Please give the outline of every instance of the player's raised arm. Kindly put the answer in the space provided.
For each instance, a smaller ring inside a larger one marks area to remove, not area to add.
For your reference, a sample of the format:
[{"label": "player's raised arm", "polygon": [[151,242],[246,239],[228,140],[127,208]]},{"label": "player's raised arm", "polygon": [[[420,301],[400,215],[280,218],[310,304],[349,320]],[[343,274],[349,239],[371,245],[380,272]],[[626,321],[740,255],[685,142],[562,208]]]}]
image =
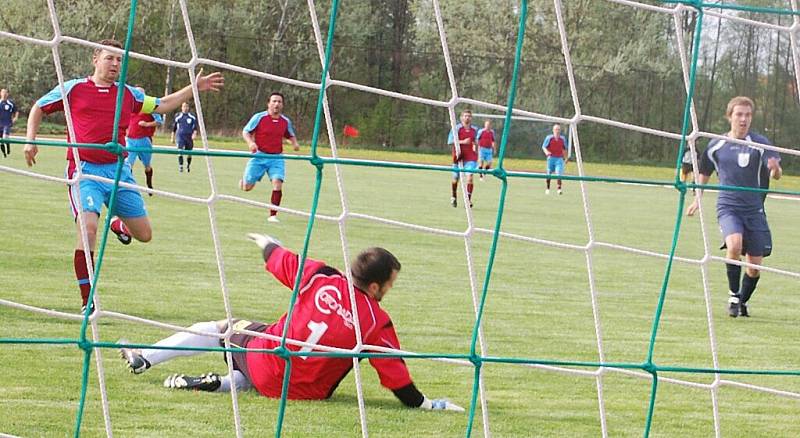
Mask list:
[{"label": "player's raised arm", "polygon": [[[35,103],[32,107],[28,117],[27,124],[26,139],[29,141],[35,141],[44,113],[40,107]],[[24,146],[24,151],[26,162],[29,167],[36,163],[35,157],[38,153],[38,147],[34,144],[29,143]]]},{"label": "player's raised arm", "polygon": [[[193,93],[191,83],[180,90],[161,98],[160,101],[154,111],[163,114],[170,112],[180,107],[182,103],[191,99]],[[195,79],[199,92],[211,91],[218,92],[224,85],[224,77],[221,72],[216,72],[203,76],[202,68]]]},{"label": "player's raised arm", "polygon": [[[280,241],[270,236],[254,233],[248,233],[248,238],[261,248],[266,270],[272,274],[276,279],[289,289],[293,288],[294,284],[300,264],[300,256],[283,247]],[[303,276],[301,280],[301,287],[317,272],[326,265],[319,261],[307,258],[304,265]]]}]

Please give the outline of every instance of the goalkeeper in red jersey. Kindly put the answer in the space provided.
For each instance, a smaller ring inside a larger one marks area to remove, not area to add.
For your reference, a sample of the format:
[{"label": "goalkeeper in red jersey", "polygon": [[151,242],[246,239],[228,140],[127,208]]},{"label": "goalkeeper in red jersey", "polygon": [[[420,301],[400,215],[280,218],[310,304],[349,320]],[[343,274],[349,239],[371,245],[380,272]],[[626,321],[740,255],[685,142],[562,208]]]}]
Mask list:
[{"label": "goalkeeper in red jersey", "polygon": [[[301,341],[303,345],[287,344],[286,349],[297,352],[313,352],[316,345],[351,350],[356,346],[355,319],[350,299],[348,279],[344,274],[320,261],[307,259],[304,265],[297,298],[288,329],[287,340]],[[401,267],[394,255],[382,248],[370,248],[358,254],[351,267],[361,338],[364,344],[399,350],[400,344],[392,322],[387,312],[381,308],[380,301],[392,287]],[[286,360],[276,355],[258,352],[231,353],[234,372],[226,376],[210,373],[195,377],[179,374],[168,376],[164,383],[167,388],[219,392],[229,391],[234,384],[238,390],[254,389],[264,396],[276,398],[281,396]],[[292,355],[287,399],[328,399],[354,365],[349,357],[326,357],[318,355]],[[382,385],[393,392],[402,403],[410,407],[464,411],[460,407],[444,399],[432,400],[423,395],[415,386],[404,361],[400,358],[383,358],[373,357],[368,360],[378,374]],[[279,348],[287,314],[271,324],[235,319],[230,343],[235,347],[251,349],[274,349]],[[280,243],[266,235],[250,234],[250,238],[261,248],[266,270],[285,286],[292,289],[300,265],[298,255],[282,247]],[[190,332],[180,332],[156,343],[158,347],[181,347],[212,348],[222,346],[222,336],[228,329],[227,320],[196,323],[189,328]],[[121,348],[121,354],[133,374],[140,374],[153,366],[176,357],[195,355],[203,352],[196,350],[145,349]],[[271,339],[238,332],[243,330],[271,335]]]}]

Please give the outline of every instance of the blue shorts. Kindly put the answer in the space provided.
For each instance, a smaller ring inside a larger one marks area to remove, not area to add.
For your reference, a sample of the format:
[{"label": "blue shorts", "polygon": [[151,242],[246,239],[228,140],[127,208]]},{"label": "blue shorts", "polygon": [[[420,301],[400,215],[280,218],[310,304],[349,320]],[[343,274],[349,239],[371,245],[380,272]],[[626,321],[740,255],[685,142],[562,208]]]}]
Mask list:
[{"label": "blue shorts", "polygon": [[761,256],[766,257],[770,255],[772,250],[772,246],[771,233],[767,222],[766,215],[763,211],[752,213],[741,213],[724,210],[718,213],[718,222],[723,235],[723,239],[732,234],[742,234],[742,253],[752,256],[759,257]]},{"label": "blue shorts", "polygon": [[6,137],[10,136],[11,132],[11,125],[0,125],[0,135],[4,136],[2,137]]},{"label": "blue shorts", "polygon": [[555,173],[559,176],[563,174],[564,166],[564,159],[560,157],[551,157],[553,156],[547,158],[547,175],[550,175],[551,173]]},{"label": "blue shorts", "polygon": [[253,157],[249,160],[246,166],[244,174],[244,182],[248,185],[254,184],[262,179],[265,173],[267,174],[270,180],[276,180],[285,181],[285,160],[282,158]]},{"label": "blue shorts", "polygon": [[[479,167],[478,166],[476,161],[464,161],[463,164],[463,169],[466,170],[475,170]],[[458,179],[460,174],[460,170],[458,164],[459,163],[454,163],[453,166],[453,179],[456,180]]]},{"label": "blue shorts", "polygon": [[[139,158],[145,167],[151,167],[152,152],[142,152],[128,151],[128,156],[125,163],[132,167],[135,163],[136,159]],[[152,151],[152,146],[151,139],[148,137],[138,138],[134,139],[126,137],[126,147],[148,148]]]},{"label": "blue shorts", "polygon": [[[80,198],[82,210],[88,212],[101,213],[102,205],[108,206],[113,186],[111,183],[82,179],[79,184],[70,186],[68,191],[70,206],[73,217],[77,218],[78,210],[76,202]],[[119,186],[117,193],[114,210],[111,214],[124,218],[133,218],[142,217],[147,215],[142,197],[138,190]],[[83,175],[93,175],[107,178],[114,180],[117,163],[105,164],[98,164],[86,162],[80,162]],[[131,172],[131,167],[127,164],[123,164],[120,182],[136,184]],[[67,179],[74,176],[75,170],[70,168],[73,163],[69,162],[67,170]]]},{"label": "blue shorts", "polygon": [[487,148],[483,147],[479,147],[479,160],[482,161],[491,163],[493,158],[493,150],[491,147]]}]

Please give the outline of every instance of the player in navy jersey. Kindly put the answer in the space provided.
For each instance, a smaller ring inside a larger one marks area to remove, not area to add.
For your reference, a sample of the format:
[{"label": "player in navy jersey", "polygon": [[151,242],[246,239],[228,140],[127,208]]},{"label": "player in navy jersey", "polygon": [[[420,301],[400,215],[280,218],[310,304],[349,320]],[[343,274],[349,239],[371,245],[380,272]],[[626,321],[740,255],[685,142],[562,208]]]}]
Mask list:
[{"label": "player in navy jersey", "polygon": [[568,150],[569,146],[568,141],[561,133],[561,126],[555,123],[552,128],[552,133],[545,138],[542,147],[547,159],[546,195],[550,193],[551,179],[550,175],[554,172],[557,176],[557,194],[562,195],[562,181],[560,177],[563,173],[565,163],[568,158]]},{"label": "player in navy jersey", "polygon": [[2,151],[4,159],[11,151],[11,144],[3,141],[3,139],[10,136],[12,126],[16,122],[18,115],[18,110],[15,104],[8,96],[9,94],[7,89],[3,88],[0,91],[0,148]]},{"label": "player in navy jersey", "polygon": [[[344,274],[320,261],[307,259],[304,265],[298,295],[287,332],[287,341],[300,341],[306,345],[287,343],[286,349],[296,352],[320,351],[315,345],[351,350],[356,346],[355,325],[356,316],[349,295],[350,283]],[[393,286],[401,267],[394,255],[382,248],[370,248],[360,253],[350,265],[362,344],[399,350],[400,346],[394,326],[387,312],[381,308],[380,302]],[[234,373],[223,376],[211,373],[195,377],[178,374],[167,377],[163,386],[174,389],[228,392],[234,384],[237,390],[254,389],[264,396],[276,398],[281,396],[285,362],[280,356],[253,352],[231,353]],[[352,358],[298,355],[291,357],[291,371],[287,399],[328,399],[354,366]],[[416,387],[402,358],[370,358],[369,362],[378,373],[381,385],[392,391],[401,402],[410,407],[464,411],[460,407],[445,400],[429,400]],[[251,233],[249,237],[261,248],[266,270],[287,288],[292,289],[300,266],[299,257],[271,237]],[[235,332],[230,339],[232,346],[251,349],[274,349],[279,347],[287,316],[286,312],[276,323],[268,324],[235,319],[234,332],[245,330],[272,336],[268,338]],[[195,333],[180,332],[156,343],[157,347],[186,347],[213,348],[222,345],[220,336],[228,331],[227,320],[196,323],[188,328]],[[199,350],[137,349],[121,348],[121,355],[132,373],[139,374],[153,366],[176,357],[200,354]]]},{"label": "player in navy jersey", "polygon": [[[113,138],[113,126],[118,88],[118,79],[123,56],[113,48],[121,49],[122,45],[114,40],[103,40],[98,43],[104,47],[94,49],[92,59],[94,71],[91,76],[68,81],[63,84],[67,95],[75,139],[67,137],[69,142],[103,144],[111,142]],[[76,223],[79,212],[86,228],[91,261],[93,256],[100,213],[104,204],[108,205],[113,187],[111,183],[102,182],[89,179],[81,179],[79,183],[69,187],[68,194],[72,213]],[[130,243],[132,238],[144,242],[150,241],[152,235],[151,226],[140,193],[134,189],[119,187],[110,227],[124,245]],[[132,115],[139,113],[166,112],[173,110],[183,101],[192,95],[191,85],[162,98],[151,97],[132,87],[125,85],[116,141],[125,146],[125,133]],[[79,165],[83,174],[115,179],[118,156],[105,150],[86,148],[77,148],[77,157],[72,147],[67,150],[68,165],[65,177],[74,179]],[[35,140],[44,115],[64,110],[64,97],[59,85],[32,105],[28,119],[27,136],[28,141]],[[94,265],[87,263],[79,226],[73,263],[84,307],[86,307],[90,288],[89,273]],[[201,71],[196,78],[197,88],[202,91],[218,91],[224,84],[224,79],[219,72],[203,76]],[[35,165],[39,147],[33,144],[27,144],[24,151],[28,166]],[[128,165],[123,165],[120,181],[136,185]]]},{"label": "player in navy jersey", "polygon": [[[152,151],[152,138],[157,127],[163,125],[163,119],[161,115],[157,113],[145,114],[139,113],[131,116],[126,136],[126,145],[128,148],[133,147],[146,148]],[[152,152],[146,151],[132,152],[131,150],[126,161],[132,168],[138,158],[145,167],[146,184],[148,188],[153,189],[152,183],[153,169],[151,165],[152,157]],[[144,89],[140,87],[136,87],[140,92],[144,93]],[[153,193],[148,193],[151,197]]]},{"label": "player in navy jersey", "polygon": [[[744,253],[748,264],[761,265],[764,257],[770,256],[772,249],[772,239],[764,208],[765,193],[759,192],[722,190],[719,194],[717,202],[717,217],[724,239],[723,247],[726,251],[726,258],[738,261]],[[726,140],[716,139],[711,141],[699,160],[698,184],[707,184],[712,173],[716,170],[721,185],[768,189],[770,178],[777,180],[782,176],[779,153],[758,147]],[[729,288],[728,310],[731,317],[750,316],[747,304],[754,292],[760,276],[758,268],[746,267],[744,278],[741,278],[741,266],[729,262],[726,266]],[[726,113],[731,129],[725,136],[735,139],[770,145],[769,139],[749,131],[755,106],[751,99],[739,96],[732,99],[727,105]],[[690,217],[698,210],[700,196],[686,209]]]},{"label": "player in navy jersey", "polygon": [[[171,142],[177,144],[178,149],[190,151],[193,149],[193,141],[196,137],[198,131],[197,120],[196,116],[189,111],[190,107],[188,102],[183,102],[181,106],[181,112],[174,117],[172,128]],[[183,165],[184,161],[182,153],[178,155],[179,172],[183,172]],[[192,155],[187,155],[187,172],[190,172],[190,168],[192,160]]]},{"label": "player in navy jersey", "polygon": [[[287,116],[283,115],[284,97],[281,93],[274,92],[268,97],[267,110],[254,114],[243,129],[242,135],[251,153],[282,154],[284,138],[289,140],[296,151],[300,150],[292,122]],[[280,206],[282,195],[282,186],[285,179],[285,159],[277,157],[255,157],[248,160],[243,177],[240,181],[240,188],[245,191],[251,191],[266,173],[272,184],[271,205]],[[278,222],[277,216],[277,210],[271,208],[268,222]]]},{"label": "player in navy jersey", "polygon": [[[495,132],[492,128],[491,120],[485,120],[483,129],[478,130],[477,134],[479,150],[480,168],[490,170],[494,154],[496,154],[497,150],[495,138]],[[482,182],[484,175],[480,174],[479,178]]]},{"label": "player in navy jersey", "polygon": [[[471,110],[465,110],[461,112],[460,123],[456,125],[456,130],[458,141],[456,145],[454,141],[454,132],[451,130],[448,137],[448,145],[452,145],[453,169],[453,179],[451,183],[451,205],[457,208],[457,188],[460,177],[459,162],[464,169],[472,170],[477,169],[478,154],[477,153],[477,139],[478,127],[471,124],[472,118],[472,114]],[[473,173],[467,173],[467,191],[469,203],[469,207],[472,207],[473,179]]]}]

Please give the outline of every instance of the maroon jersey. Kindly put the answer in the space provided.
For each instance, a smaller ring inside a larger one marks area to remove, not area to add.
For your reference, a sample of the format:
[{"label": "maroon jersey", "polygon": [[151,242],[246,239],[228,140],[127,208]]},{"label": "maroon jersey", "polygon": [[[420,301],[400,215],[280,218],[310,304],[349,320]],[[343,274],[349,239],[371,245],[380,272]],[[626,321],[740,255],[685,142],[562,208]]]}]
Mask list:
[{"label": "maroon jersey", "polygon": [[[299,292],[286,338],[322,345],[351,350],[356,344],[354,320],[346,276],[318,261],[307,259],[304,268]],[[353,359],[315,356],[291,356],[291,374],[288,392],[288,399],[327,399],[353,366]],[[390,317],[373,298],[356,288],[355,292],[362,342],[366,344],[398,349],[400,345]],[[253,385],[263,396],[280,398],[286,361],[275,355],[248,352],[246,356],[248,372]],[[277,246],[271,253],[265,265],[267,270],[286,287],[292,288],[299,268],[299,256],[286,249]],[[378,373],[382,385],[391,390],[399,389],[413,382],[403,359],[397,358],[373,358],[369,361]],[[274,349],[280,345],[279,341],[253,337],[245,347],[252,349]],[[263,332],[281,337],[286,318],[286,313],[277,322],[268,326]],[[287,349],[299,351],[301,347],[287,344]],[[312,351],[309,347],[301,351]]]},{"label": "maroon jersey", "polygon": [[[456,127],[458,134],[458,140],[469,139],[470,141],[464,144],[455,144],[453,143],[453,135],[451,131],[448,140],[448,144],[452,144],[454,145],[453,156],[454,162],[458,161],[462,161],[466,162],[471,161],[477,161],[478,159],[477,151],[475,149],[475,143],[477,139],[477,134],[478,128],[473,125],[464,127],[460,122]],[[460,153],[457,157],[455,147],[459,147]]]},{"label": "maroon jersey", "polygon": [[[98,86],[89,78],[69,80],[63,84],[68,97],[72,122],[75,133],[75,139],[66,139],[78,143],[91,143],[104,144],[112,141],[113,126],[118,88],[116,83],[107,87]],[[120,144],[125,145],[125,133],[132,115],[141,112],[151,113],[159,103],[158,99],[147,97],[140,91],[126,85],[123,97],[117,140]],[[64,110],[64,97],[58,85],[35,103],[47,114]],[[80,160],[98,164],[116,163],[117,156],[104,150],[85,148],[79,148]],[[75,161],[70,147],[67,154],[68,161]]]},{"label": "maroon jersey", "polygon": [[155,120],[152,114],[146,114],[136,113],[131,116],[126,136],[133,139],[146,138],[150,138],[155,134],[156,126],[146,127],[139,126],[139,121],[148,122],[154,122]]},{"label": "maroon jersey", "polygon": [[551,134],[546,137],[543,143],[543,148],[550,152],[550,156],[554,158],[563,158],[565,154],[564,153],[566,149],[566,144],[564,136],[560,134],[557,138]]},{"label": "maroon jersey", "polygon": [[484,128],[478,131],[478,146],[485,148],[491,148],[495,140],[495,134],[493,129],[486,129]]},{"label": "maroon jersey", "polygon": [[271,117],[268,112],[264,111],[253,115],[242,131],[253,134],[255,138],[255,142],[258,147],[258,151],[269,154],[281,154],[283,151],[283,138],[289,139],[296,136],[291,120],[283,114],[276,118]]}]

